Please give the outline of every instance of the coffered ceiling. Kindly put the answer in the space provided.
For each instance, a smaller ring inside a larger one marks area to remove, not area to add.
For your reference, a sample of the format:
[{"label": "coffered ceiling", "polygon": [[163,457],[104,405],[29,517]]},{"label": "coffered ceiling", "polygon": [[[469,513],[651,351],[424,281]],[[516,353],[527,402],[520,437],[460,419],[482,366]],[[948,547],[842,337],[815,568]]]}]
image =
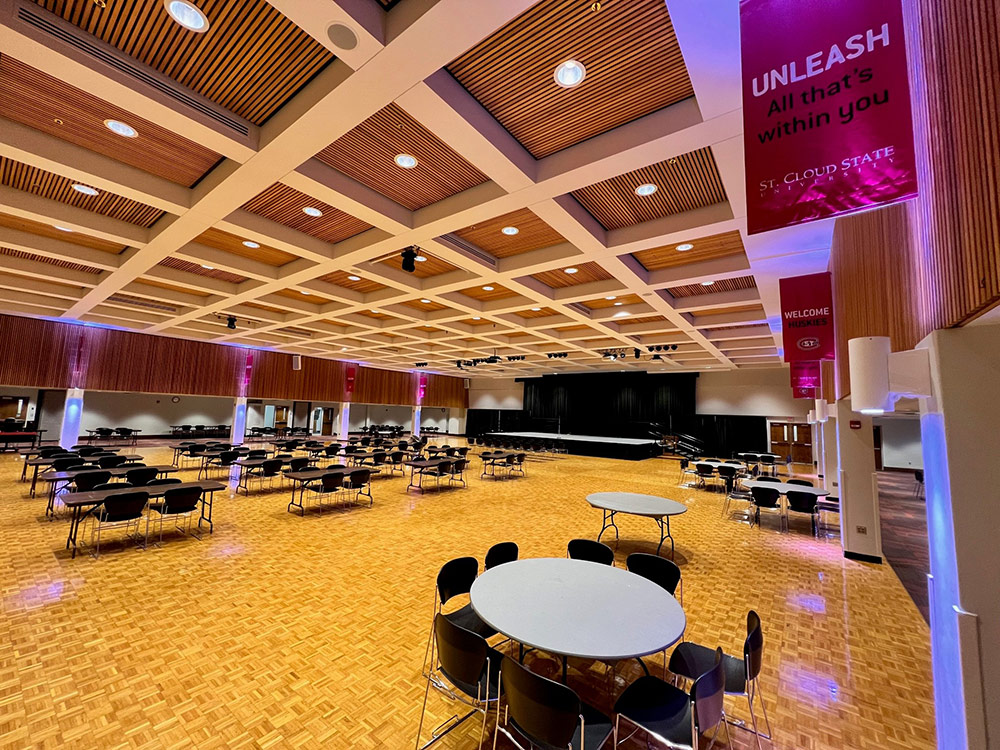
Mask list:
[{"label": "coffered ceiling", "polygon": [[[0,311],[88,322],[177,337],[239,344],[402,369],[503,376],[615,369],[670,371],[777,366],[777,278],[826,269],[830,229],[827,223],[751,237],[746,235],[736,0],[605,0],[600,6],[568,0],[192,0],[210,23],[204,34],[190,31],[171,19],[162,0],[109,0],[104,4],[58,0],[7,0],[0,13]],[[580,85],[564,89],[554,78],[556,67],[572,58],[587,69]],[[629,358],[613,362],[601,357],[605,349],[627,349]],[[417,256],[408,272],[400,252],[412,246]],[[460,364],[497,353],[501,364]],[[652,361],[650,348],[678,345]]]}]

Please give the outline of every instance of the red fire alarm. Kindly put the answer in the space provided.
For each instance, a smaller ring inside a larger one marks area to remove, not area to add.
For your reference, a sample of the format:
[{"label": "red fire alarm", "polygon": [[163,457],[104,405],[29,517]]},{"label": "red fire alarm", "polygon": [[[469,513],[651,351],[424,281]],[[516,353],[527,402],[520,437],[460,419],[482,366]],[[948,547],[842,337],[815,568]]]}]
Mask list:
[{"label": "red fire alarm", "polygon": [[849,425],[851,429],[860,429],[861,427],[861,421],[859,420],[850,420],[850,421]]}]

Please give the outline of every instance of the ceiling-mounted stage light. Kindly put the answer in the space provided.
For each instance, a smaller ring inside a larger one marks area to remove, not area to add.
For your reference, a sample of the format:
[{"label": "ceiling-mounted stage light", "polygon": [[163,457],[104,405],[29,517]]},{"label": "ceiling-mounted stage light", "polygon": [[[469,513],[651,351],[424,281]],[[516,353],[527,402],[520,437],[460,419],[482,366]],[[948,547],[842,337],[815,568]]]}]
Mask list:
[{"label": "ceiling-mounted stage light", "polygon": [[635,360],[640,358],[640,351],[637,347],[633,349],[634,356]]},{"label": "ceiling-mounted stage light", "polygon": [[653,354],[651,358],[654,361],[662,361],[662,356],[659,354]]},{"label": "ceiling-mounted stage light", "polygon": [[413,247],[409,247],[401,252],[402,262],[401,267],[403,271],[411,273],[415,271],[415,265],[417,253]]},{"label": "ceiling-mounted stage light", "polygon": [[675,351],[678,349],[678,345],[676,344],[671,345],[671,351]]},{"label": "ceiling-mounted stage light", "polygon": [[232,330],[236,330],[237,317],[229,315],[226,320],[227,328]]}]

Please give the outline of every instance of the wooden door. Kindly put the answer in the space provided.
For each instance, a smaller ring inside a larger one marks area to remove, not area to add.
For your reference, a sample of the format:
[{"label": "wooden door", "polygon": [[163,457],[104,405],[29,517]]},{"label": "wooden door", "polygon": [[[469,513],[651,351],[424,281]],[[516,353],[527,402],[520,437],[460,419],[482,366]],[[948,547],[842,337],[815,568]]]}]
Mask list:
[{"label": "wooden door", "polygon": [[334,425],[335,421],[336,410],[330,406],[323,409],[323,414],[322,435],[334,435],[336,434]]},{"label": "wooden door", "polygon": [[812,425],[805,423],[797,423],[791,426],[790,433],[791,440],[790,443],[790,455],[793,463],[809,464],[813,464],[812,439]]},{"label": "wooden door", "polygon": [[771,423],[770,428],[770,452],[774,453],[782,457],[787,457],[790,453],[790,436],[789,431],[790,425],[786,423]]}]

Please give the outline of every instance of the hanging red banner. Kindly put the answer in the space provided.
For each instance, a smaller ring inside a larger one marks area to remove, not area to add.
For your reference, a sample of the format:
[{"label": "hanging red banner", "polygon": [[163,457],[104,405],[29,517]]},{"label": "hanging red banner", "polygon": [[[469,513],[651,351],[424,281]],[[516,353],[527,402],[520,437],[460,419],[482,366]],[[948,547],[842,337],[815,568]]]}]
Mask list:
[{"label": "hanging red banner", "polygon": [[753,234],[889,204],[917,196],[917,183],[901,0],[740,0],[744,133],[748,234]]},{"label": "hanging red banner", "polygon": [[821,391],[821,372],[820,361],[796,361],[791,363],[790,370],[790,379],[794,398],[817,398]]},{"label": "hanging red banner", "polygon": [[824,359],[835,359],[835,344],[831,276],[829,272],[779,279],[783,349],[785,362],[806,361],[816,361]]}]

